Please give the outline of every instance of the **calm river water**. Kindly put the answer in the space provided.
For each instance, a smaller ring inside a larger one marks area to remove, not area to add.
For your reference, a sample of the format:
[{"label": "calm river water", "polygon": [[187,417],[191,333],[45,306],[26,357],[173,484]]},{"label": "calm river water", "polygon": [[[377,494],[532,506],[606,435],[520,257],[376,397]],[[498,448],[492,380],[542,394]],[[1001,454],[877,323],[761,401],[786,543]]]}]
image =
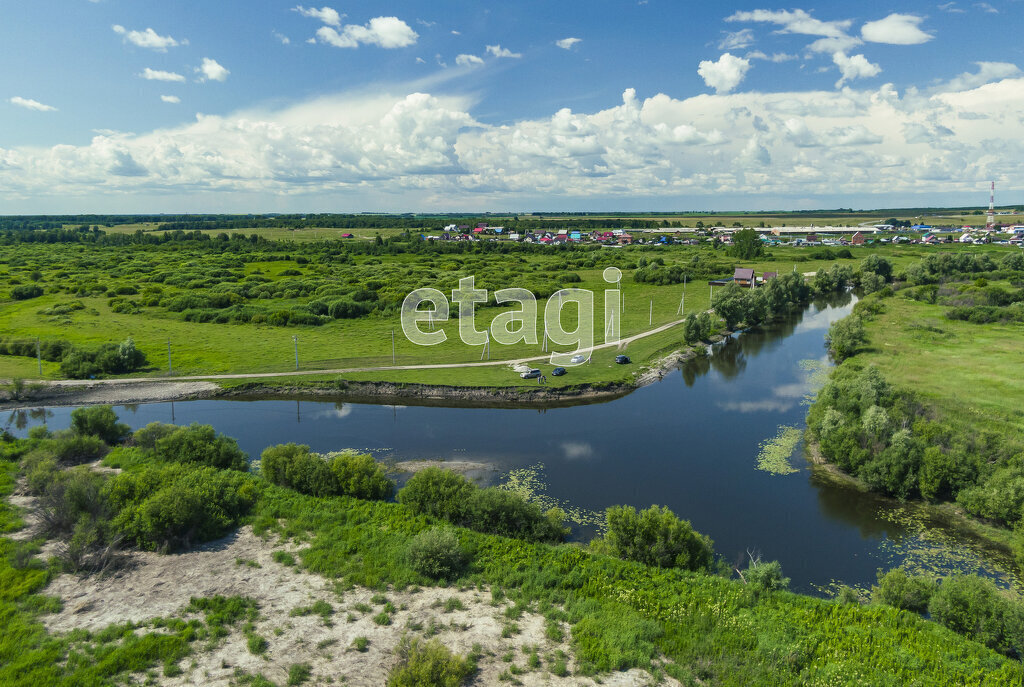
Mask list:
[{"label": "calm river water", "polygon": [[[611,402],[544,410],[394,406],[314,401],[201,401],[152,404],[115,408],[123,420],[136,429],[150,422],[205,423],[234,438],[254,458],[268,445],[294,441],[322,452],[351,448],[369,451],[383,460],[433,459],[477,461],[494,467],[481,473],[492,484],[505,480],[509,471],[525,469],[539,494],[580,511],[600,511],[612,504],[665,505],[713,538],[717,552],[736,565],[752,551],[781,562],[796,591],[819,593],[835,581],[863,587],[875,581],[876,570],[904,563],[912,567],[969,569],[998,575],[991,560],[985,562],[950,531],[920,518],[915,510],[816,478],[798,446],[791,460],[796,472],[779,476],[756,469],[759,446],[786,425],[803,429],[807,394],[813,391],[813,368],[827,365],[823,339],[829,323],[848,314],[854,300],[848,295],[829,304],[818,303],[786,323],[739,335],[715,347],[711,357],[691,362],[658,382]],[[9,427],[19,435],[44,419],[53,430],[68,427],[71,408],[56,407],[8,418]],[[594,530],[582,525],[575,536],[586,539]]]}]

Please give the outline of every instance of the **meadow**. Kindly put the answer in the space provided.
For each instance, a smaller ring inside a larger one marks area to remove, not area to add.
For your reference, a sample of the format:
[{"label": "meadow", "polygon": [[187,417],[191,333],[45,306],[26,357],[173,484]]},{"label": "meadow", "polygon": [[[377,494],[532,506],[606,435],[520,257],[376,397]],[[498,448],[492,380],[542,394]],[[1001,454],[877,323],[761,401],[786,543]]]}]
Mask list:
[{"label": "meadow", "polygon": [[[710,308],[709,278],[730,276],[735,266],[753,266],[757,271],[812,272],[836,263],[855,267],[868,254],[886,255],[898,268],[930,252],[976,250],[982,247],[854,246],[837,259],[837,250],[774,246],[766,257],[745,261],[727,256],[725,248],[712,246],[546,247],[493,242],[457,245],[422,241],[418,235],[404,232],[380,238],[342,241],[266,238],[279,230],[291,235],[322,229],[294,230],[263,229],[259,234],[206,238],[207,234],[179,232],[162,238],[154,234],[112,233],[99,239],[54,243],[0,242],[0,338],[22,341],[65,342],[87,349],[132,339],[149,363],[133,374],[157,377],[263,373],[479,362],[488,359],[482,346],[467,346],[459,340],[457,319],[434,324],[449,336],[444,344],[427,347],[414,345],[403,336],[398,314],[403,297],[414,288],[433,287],[449,294],[461,277],[473,275],[479,288],[494,290],[518,285],[537,294],[539,314],[544,312],[548,296],[560,288],[587,288],[595,293],[595,319],[602,319],[606,283],[601,276],[606,267],[620,267],[623,313],[619,334],[625,338],[680,319],[680,304],[685,292],[685,314]],[[597,350],[590,363],[561,378],[549,378],[552,385],[628,382],[639,368],[682,346],[681,332],[673,328],[620,349]],[[480,386],[525,386],[537,382],[521,380],[507,368],[497,366],[424,370],[386,370],[348,373],[350,379]],[[40,378],[33,352],[0,356],[0,378]],[[490,345],[489,361],[545,355],[541,340],[536,344]],[[477,328],[481,330],[506,309],[491,302],[476,310]],[[63,378],[59,358],[52,356],[42,364],[42,378]],[[614,365],[613,358],[619,351],[631,355],[635,365]],[[636,282],[636,271],[646,268],[659,276],[651,281]],[[571,330],[575,314],[571,307],[563,311],[563,324]],[[43,294],[16,300],[17,290],[38,289]],[[603,344],[605,332],[598,324],[594,343]]]}]

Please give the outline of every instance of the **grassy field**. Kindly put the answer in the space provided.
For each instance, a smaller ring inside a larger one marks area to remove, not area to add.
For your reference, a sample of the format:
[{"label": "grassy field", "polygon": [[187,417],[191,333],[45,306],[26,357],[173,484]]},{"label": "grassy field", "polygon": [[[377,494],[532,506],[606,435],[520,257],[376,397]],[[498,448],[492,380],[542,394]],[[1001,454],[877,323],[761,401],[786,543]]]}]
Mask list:
[{"label": "grassy field", "polygon": [[865,362],[878,366],[888,380],[896,386],[913,390],[949,420],[965,426],[1009,426],[1024,435],[1024,387],[1019,383],[1024,366],[1024,323],[995,323],[982,325],[947,319],[944,314],[948,307],[899,298],[885,300],[885,311],[867,323],[869,350],[857,356]]},{"label": "grassy field", "polygon": [[[300,371],[480,362],[484,348],[467,346],[459,340],[457,319],[439,325],[449,337],[444,344],[428,347],[414,345],[403,336],[396,306],[411,288],[434,285],[447,294],[460,277],[476,275],[478,287],[500,288],[514,286],[552,291],[560,285],[592,290],[595,295],[595,344],[604,343],[604,270],[608,266],[621,267],[624,308],[620,336],[628,337],[677,320],[684,285],[659,286],[632,280],[637,266],[654,259],[701,274],[685,287],[685,313],[704,311],[711,304],[707,276],[729,276],[734,266],[752,266],[758,271],[811,273],[835,263],[854,266],[873,252],[888,257],[898,270],[926,255],[946,251],[1004,251],[1005,247],[943,246],[895,246],[851,247],[851,259],[812,259],[821,250],[776,246],[767,258],[744,262],[706,246],[662,246],[476,254],[367,253],[372,246],[362,241],[362,254],[349,242],[278,242],[252,247],[245,241],[242,255],[218,252],[204,242],[188,241],[180,247],[17,244],[0,247],[0,299],[8,294],[3,285],[38,283],[45,295],[25,300],[0,300],[0,329],[6,339],[62,339],[87,348],[132,338],[150,361],[142,376],[167,376],[169,341],[173,376],[294,372],[296,339]],[[244,287],[268,290],[250,294],[242,304],[266,313],[302,310],[316,297],[309,289],[350,292],[369,284],[391,303],[355,319],[328,319],[321,326],[189,321],[166,303],[177,297],[223,293]],[[681,345],[683,332],[677,327],[622,348],[597,351],[591,363],[574,369],[563,378],[548,377],[551,385],[628,381],[638,368]],[[345,376],[352,379],[468,385],[534,385],[503,366],[456,369],[358,372]],[[0,378],[38,378],[37,362],[32,357],[0,356]],[[544,355],[542,343],[505,346],[492,342],[489,360],[498,361]],[[482,331],[504,308],[477,308],[476,327]],[[43,378],[59,378],[59,364],[43,361]],[[619,351],[631,355],[635,365],[616,365],[611,361]],[[538,339],[543,339],[544,298],[538,299]],[[571,307],[563,311],[563,323],[571,329],[575,318]],[[551,365],[535,365],[547,373]]]}]

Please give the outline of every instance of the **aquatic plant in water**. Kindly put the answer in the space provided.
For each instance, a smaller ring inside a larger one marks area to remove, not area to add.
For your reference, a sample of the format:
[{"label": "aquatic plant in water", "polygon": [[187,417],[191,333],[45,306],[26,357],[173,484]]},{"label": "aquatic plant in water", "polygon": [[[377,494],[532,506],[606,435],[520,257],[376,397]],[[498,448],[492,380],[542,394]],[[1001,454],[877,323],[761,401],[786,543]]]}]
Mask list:
[{"label": "aquatic plant in water", "polygon": [[507,474],[503,483],[499,484],[498,488],[516,493],[525,499],[536,504],[544,511],[553,508],[559,508],[565,512],[567,521],[580,526],[592,526],[597,528],[602,535],[606,525],[604,513],[574,506],[565,501],[559,500],[547,494],[547,485],[543,477],[544,466],[541,462],[528,467],[510,470]]},{"label": "aquatic plant in water", "polygon": [[802,437],[802,431],[796,427],[783,425],[779,427],[777,434],[773,437],[764,441],[760,444],[757,460],[758,469],[778,475],[790,474],[798,471],[789,461]]}]

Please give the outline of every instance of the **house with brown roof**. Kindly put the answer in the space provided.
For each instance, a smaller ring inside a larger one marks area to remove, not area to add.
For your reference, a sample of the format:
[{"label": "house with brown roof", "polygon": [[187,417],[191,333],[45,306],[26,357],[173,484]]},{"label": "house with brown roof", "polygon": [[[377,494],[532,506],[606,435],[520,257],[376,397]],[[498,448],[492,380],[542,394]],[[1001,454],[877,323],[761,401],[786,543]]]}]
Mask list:
[{"label": "house with brown roof", "polygon": [[856,245],[864,245],[865,241],[865,237],[862,232],[857,231],[851,238],[851,244]]},{"label": "house with brown roof", "polygon": [[755,273],[753,268],[735,268],[733,277],[733,281],[741,286],[749,287],[755,283]]}]

